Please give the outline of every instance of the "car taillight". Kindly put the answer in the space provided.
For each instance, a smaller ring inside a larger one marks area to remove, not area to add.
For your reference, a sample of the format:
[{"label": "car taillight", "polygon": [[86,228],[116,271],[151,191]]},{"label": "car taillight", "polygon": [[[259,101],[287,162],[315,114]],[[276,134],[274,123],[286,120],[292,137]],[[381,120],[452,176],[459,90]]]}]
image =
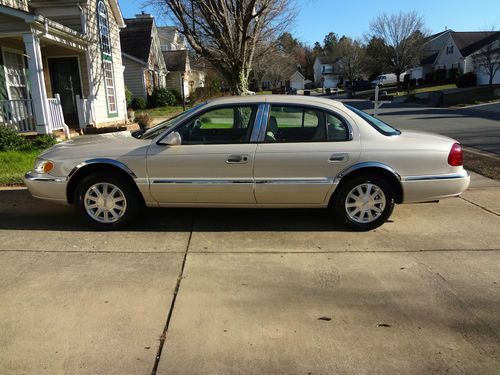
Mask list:
[{"label": "car taillight", "polygon": [[451,166],[462,166],[463,164],[463,159],[462,148],[460,144],[459,143],[455,143],[452,147],[449,154],[448,159],[448,164]]}]

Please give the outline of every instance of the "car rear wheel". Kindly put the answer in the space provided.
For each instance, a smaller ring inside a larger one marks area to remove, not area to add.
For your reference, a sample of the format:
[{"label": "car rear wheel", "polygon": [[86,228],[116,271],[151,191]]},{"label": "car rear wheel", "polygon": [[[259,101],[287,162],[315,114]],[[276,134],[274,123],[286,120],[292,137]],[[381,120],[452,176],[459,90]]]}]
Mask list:
[{"label": "car rear wheel", "polygon": [[350,228],[361,231],[367,231],[378,227],[384,223],[390,216],[394,208],[394,194],[390,186],[381,178],[367,175],[354,178],[341,185],[333,203],[333,209],[338,220]]},{"label": "car rear wheel", "polygon": [[137,213],[139,204],[137,194],[133,187],[129,182],[118,176],[108,176],[93,174],[83,179],[78,186],[75,193],[75,202],[77,210],[85,223],[96,229],[103,230],[113,230],[121,228],[130,222],[130,221]]}]

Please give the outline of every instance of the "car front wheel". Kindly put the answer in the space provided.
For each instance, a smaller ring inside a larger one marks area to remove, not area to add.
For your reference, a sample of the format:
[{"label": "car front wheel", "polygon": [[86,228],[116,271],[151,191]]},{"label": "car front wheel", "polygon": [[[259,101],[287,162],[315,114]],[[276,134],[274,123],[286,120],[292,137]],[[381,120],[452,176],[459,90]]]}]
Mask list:
[{"label": "car front wheel", "polygon": [[341,186],[337,194],[333,203],[333,209],[338,220],[350,228],[360,231],[367,231],[378,227],[384,223],[390,216],[394,208],[394,194],[390,186],[381,178],[369,176],[361,176],[352,179]]},{"label": "car front wheel", "polygon": [[86,223],[95,229],[104,230],[113,230],[121,228],[127,224],[136,214],[138,210],[138,200],[137,195],[130,183],[124,179],[118,176],[90,175],[83,180],[78,186],[75,193],[75,201],[77,210]]}]

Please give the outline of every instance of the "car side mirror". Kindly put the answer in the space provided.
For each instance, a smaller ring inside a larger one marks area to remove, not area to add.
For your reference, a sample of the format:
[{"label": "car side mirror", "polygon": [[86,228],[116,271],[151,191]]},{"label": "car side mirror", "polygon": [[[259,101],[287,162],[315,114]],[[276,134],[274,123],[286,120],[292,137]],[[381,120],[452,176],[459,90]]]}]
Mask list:
[{"label": "car side mirror", "polygon": [[173,146],[180,145],[182,144],[182,140],[181,135],[177,132],[176,131],[169,133],[161,142],[161,144]]}]

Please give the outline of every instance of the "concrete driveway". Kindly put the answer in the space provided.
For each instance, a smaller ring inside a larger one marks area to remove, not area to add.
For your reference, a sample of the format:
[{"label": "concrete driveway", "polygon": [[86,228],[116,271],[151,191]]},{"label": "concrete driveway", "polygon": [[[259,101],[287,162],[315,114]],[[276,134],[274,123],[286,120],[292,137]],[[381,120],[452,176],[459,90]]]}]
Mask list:
[{"label": "concrete driveway", "polygon": [[0,194],[0,374],[212,374],[421,374],[436,373],[459,374],[497,374],[500,366],[500,184],[474,175],[472,188],[461,197],[434,204],[397,206],[392,220],[372,233],[351,233],[330,220],[328,212],[313,210],[147,210],[128,231],[107,233],[93,232],[79,225],[71,208],[55,206],[30,198],[26,190],[2,190]]}]

